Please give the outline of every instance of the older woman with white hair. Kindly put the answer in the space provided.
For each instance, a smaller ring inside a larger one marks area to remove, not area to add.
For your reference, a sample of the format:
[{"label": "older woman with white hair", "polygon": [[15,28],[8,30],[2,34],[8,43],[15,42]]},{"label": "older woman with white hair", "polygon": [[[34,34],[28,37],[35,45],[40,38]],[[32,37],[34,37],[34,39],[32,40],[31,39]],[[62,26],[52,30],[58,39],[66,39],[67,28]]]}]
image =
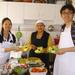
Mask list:
[{"label": "older woman with white hair", "polygon": [[[36,29],[36,31],[31,34],[30,42],[31,48],[29,55],[31,57],[37,57],[41,59],[45,64],[48,69],[49,66],[49,53],[47,53],[47,49],[48,47],[53,45],[52,40],[49,33],[45,31],[45,22],[41,20],[39,20],[35,23]],[[38,54],[34,52],[37,48],[38,47],[42,47],[43,49],[43,53]]]}]

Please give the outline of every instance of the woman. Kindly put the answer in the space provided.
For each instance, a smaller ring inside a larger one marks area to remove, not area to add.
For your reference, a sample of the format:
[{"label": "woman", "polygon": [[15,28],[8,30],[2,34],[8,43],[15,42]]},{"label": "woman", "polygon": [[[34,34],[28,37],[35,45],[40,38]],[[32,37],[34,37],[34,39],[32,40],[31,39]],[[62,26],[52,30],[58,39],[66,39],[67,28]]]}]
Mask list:
[{"label": "woman", "polygon": [[64,25],[62,26],[62,30],[60,38],[59,45],[58,44],[59,50],[55,53],[57,54],[56,57],[54,67],[54,71],[53,75],[75,75],[75,59],[74,61],[75,57],[75,43],[74,38],[75,40],[75,33],[74,35],[75,31],[75,22],[73,20],[74,15],[75,11],[74,7],[72,5],[68,4],[67,4],[63,6],[60,11],[61,16],[64,21]]},{"label": "woman", "polygon": [[16,50],[18,50],[18,48],[12,48],[12,45],[16,42],[16,38],[15,37],[11,32],[12,23],[10,19],[6,17],[6,19],[5,17],[2,21],[2,27],[0,35],[0,65],[4,65],[2,64],[6,63],[7,59],[9,59],[10,55],[10,53],[9,52],[15,49]]},{"label": "woman", "polygon": [[[49,69],[49,53],[47,53],[47,49],[48,47],[53,45],[51,38],[49,34],[49,32],[48,34],[45,30],[45,24],[42,20],[38,20],[35,25],[36,25],[36,31],[31,34],[30,44],[31,48],[29,55],[31,57],[37,57],[41,59],[45,64],[48,69]],[[43,49],[43,53],[38,54],[34,52],[37,48],[38,47],[42,47]]]}]

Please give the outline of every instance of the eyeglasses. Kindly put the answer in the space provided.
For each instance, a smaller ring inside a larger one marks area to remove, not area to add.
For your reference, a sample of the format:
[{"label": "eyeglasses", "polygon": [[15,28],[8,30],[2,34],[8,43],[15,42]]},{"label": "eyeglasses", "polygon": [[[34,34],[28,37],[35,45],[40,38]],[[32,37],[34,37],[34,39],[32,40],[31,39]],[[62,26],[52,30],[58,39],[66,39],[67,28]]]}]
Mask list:
[{"label": "eyeglasses", "polygon": [[62,12],[62,15],[72,15],[74,13],[72,12]]}]

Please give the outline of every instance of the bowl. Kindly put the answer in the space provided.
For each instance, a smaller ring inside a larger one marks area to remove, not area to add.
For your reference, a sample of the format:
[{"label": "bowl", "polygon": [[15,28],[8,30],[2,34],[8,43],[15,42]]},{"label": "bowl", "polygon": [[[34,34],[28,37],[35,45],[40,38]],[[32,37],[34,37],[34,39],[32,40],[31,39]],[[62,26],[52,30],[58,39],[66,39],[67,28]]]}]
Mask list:
[{"label": "bowl", "polygon": [[30,69],[30,75],[46,75],[47,73],[47,69],[43,67],[34,67]]},{"label": "bowl", "polygon": [[30,72],[30,75],[46,75],[48,73],[46,72],[37,72],[39,73]]}]

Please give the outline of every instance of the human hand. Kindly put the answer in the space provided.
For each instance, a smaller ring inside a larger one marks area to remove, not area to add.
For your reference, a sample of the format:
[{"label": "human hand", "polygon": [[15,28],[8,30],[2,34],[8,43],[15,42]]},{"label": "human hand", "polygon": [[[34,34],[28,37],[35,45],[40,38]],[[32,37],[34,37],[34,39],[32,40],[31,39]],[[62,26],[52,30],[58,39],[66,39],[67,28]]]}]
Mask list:
[{"label": "human hand", "polygon": [[17,47],[16,46],[15,51],[22,51],[22,48],[21,47]]},{"label": "human hand", "polygon": [[35,45],[31,44],[31,49],[35,50],[37,47]]},{"label": "human hand", "polygon": [[54,54],[56,54],[61,55],[65,53],[66,53],[66,49],[64,48],[60,49]]},{"label": "human hand", "polygon": [[48,53],[48,48],[43,48],[43,53]]}]

